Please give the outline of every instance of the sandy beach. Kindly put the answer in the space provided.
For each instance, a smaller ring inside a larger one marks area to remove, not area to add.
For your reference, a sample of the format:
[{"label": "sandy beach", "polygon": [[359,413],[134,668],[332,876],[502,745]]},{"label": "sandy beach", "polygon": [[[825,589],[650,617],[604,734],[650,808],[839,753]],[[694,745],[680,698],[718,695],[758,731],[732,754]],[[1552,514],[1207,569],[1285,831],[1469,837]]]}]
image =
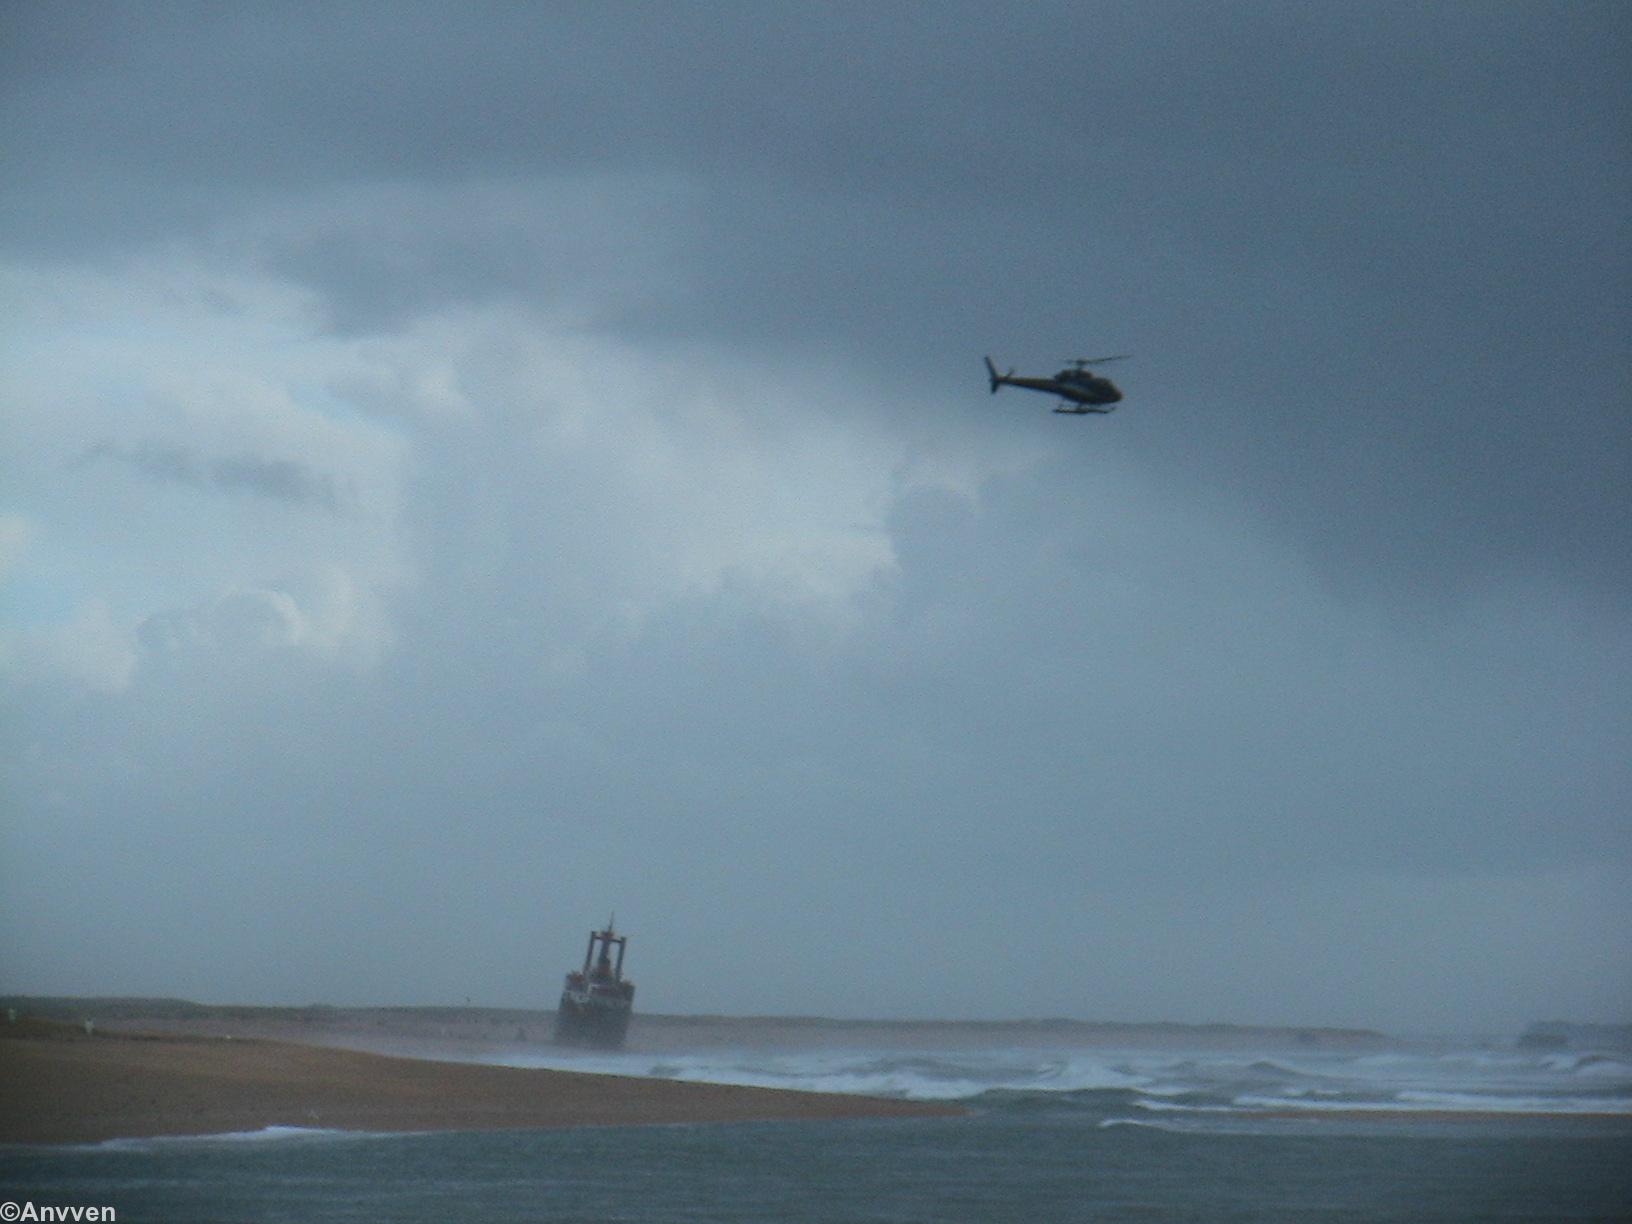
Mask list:
[{"label": "sandy beach", "polygon": [[275,1126],[315,1127],[385,1132],[946,1115],[962,1112],[956,1107],[929,1103],[435,1061],[258,1039],[129,1033],[87,1035],[66,1026],[36,1022],[16,1025],[0,1041],[0,1143],[79,1143],[117,1138],[245,1132]]}]

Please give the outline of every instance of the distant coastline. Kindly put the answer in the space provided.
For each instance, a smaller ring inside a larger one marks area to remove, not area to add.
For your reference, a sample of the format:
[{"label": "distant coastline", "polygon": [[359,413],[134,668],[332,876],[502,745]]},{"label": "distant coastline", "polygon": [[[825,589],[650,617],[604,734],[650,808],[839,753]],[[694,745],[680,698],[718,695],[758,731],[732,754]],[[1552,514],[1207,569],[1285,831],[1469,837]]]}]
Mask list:
[{"label": "distant coastline", "polygon": [[[1366,1051],[1396,1048],[1402,1040],[1374,1030],[1330,1027],[1092,1021],[1061,1018],[992,1020],[891,1020],[772,1016],[675,1015],[636,1013],[629,1034],[630,1049],[658,1051],[682,1048],[844,1045],[857,1042],[913,1047],[1007,1044],[1100,1047],[1232,1049],[1293,1048]],[[393,1006],[373,1007],[221,1005],[162,998],[17,996],[0,998],[0,1008],[77,1025],[87,1020],[112,1031],[139,1029],[208,1036],[244,1036],[390,1052],[412,1052],[417,1042],[489,1048],[549,1043],[554,1010],[453,1006]]]},{"label": "distant coastline", "polygon": [[1570,1050],[1593,1049],[1632,1050],[1632,1024],[1581,1023],[1559,1020],[1532,1022],[1519,1037],[1517,1042],[1522,1048],[1537,1049],[1566,1049]]}]

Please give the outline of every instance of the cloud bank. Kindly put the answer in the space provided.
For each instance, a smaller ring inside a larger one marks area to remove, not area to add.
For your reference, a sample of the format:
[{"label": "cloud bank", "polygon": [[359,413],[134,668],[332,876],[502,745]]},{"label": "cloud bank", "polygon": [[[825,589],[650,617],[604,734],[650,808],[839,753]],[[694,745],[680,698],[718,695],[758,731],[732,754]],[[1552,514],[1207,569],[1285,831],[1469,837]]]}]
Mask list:
[{"label": "cloud bank", "polygon": [[[0,516],[0,681],[8,688],[0,899],[8,989],[279,1001],[549,1003],[586,925],[616,907],[652,1010],[1263,1021],[1504,1030],[1546,1013],[1618,1020],[1632,1004],[1628,512],[1624,16],[1595,6],[1331,12],[1267,5],[997,16],[985,6],[582,12],[413,5],[282,14],[60,5],[6,16],[7,183],[0,187],[0,386],[11,444]],[[1115,416],[1054,418],[1040,397],[986,395],[980,355],[1044,372],[1083,351],[1134,351]]]}]

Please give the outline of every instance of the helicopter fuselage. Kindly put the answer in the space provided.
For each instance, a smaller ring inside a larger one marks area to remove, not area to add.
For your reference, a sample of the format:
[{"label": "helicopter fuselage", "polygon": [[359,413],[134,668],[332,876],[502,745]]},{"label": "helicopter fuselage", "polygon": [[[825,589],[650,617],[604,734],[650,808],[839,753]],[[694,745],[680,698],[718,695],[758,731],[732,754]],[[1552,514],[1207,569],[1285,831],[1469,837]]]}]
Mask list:
[{"label": "helicopter fuselage", "polygon": [[1053,394],[1068,402],[1056,408],[1057,412],[1077,414],[1112,412],[1112,406],[1123,398],[1122,391],[1110,380],[1081,367],[1064,369],[1052,378],[1037,378],[998,373],[988,357],[987,363],[993,394],[1004,385]]}]

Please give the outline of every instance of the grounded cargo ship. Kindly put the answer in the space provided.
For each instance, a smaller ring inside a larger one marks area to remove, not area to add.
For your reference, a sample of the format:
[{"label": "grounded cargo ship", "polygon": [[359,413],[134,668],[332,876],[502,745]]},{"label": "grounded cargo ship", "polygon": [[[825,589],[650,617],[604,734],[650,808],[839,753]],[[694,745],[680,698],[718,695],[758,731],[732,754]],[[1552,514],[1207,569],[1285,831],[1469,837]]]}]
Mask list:
[{"label": "grounded cargo ship", "polygon": [[617,935],[610,920],[605,929],[591,932],[582,970],[567,973],[559,1005],[554,1034],[556,1042],[613,1047],[622,1046],[629,1025],[635,988],[634,983],[623,978],[622,969],[627,937]]}]

